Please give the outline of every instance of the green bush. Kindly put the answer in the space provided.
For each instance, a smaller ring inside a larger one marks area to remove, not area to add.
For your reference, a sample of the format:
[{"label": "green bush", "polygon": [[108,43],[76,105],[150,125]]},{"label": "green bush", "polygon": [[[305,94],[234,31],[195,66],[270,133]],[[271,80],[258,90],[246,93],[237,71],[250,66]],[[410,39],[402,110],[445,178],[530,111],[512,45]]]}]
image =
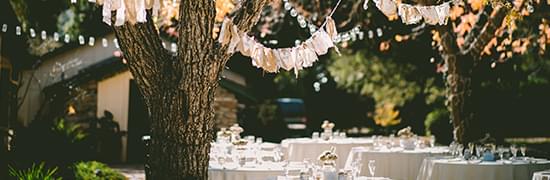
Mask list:
[{"label": "green bush", "polygon": [[122,180],[126,179],[124,176],[115,170],[102,163],[94,161],[90,161],[86,162],[81,162],[77,163],[74,167],[75,179],[80,180]]},{"label": "green bush", "polygon": [[45,169],[44,167],[44,163],[40,163],[39,165],[33,164],[31,168],[23,170],[17,170],[13,168],[10,165],[9,170],[10,176],[14,177],[19,180],[59,180],[63,179],[59,177],[54,177],[58,169],[57,167],[50,169]]}]

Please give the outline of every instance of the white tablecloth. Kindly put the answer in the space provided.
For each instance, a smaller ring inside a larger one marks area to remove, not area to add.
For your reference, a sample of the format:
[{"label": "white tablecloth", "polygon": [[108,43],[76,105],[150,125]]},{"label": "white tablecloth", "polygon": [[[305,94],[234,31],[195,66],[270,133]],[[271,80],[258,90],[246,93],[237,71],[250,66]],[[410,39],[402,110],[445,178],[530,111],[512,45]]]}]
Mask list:
[{"label": "white tablecloth", "polygon": [[350,138],[334,140],[327,141],[321,140],[313,140],[309,138],[296,138],[292,139],[286,139],[281,142],[282,147],[285,148],[285,156],[287,160],[293,161],[297,161],[302,162],[306,158],[313,162],[317,162],[320,154],[325,151],[330,150],[331,146],[336,148],[336,154],[339,156],[336,163],[337,168],[343,168],[349,152],[353,147],[368,146],[372,146],[372,140],[369,138]]},{"label": "white tablecloth", "polygon": [[[281,165],[275,163],[270,165],[266,164],[260,167],[255,167],[247,165],[243,167],[238,167],[234,164],[230,164],[226,165],[224,169],[220,168],[222,167],[211,162],[208,170],[208,174],[209,180],[276,180],[278,176],[284,175],[285,171]],[[299,167],[293,167],[291,164],[288,169],[289,169],[289,173],[294,174],[298,173],[300,169]]]},{"label": "white tablecloth", "polygon": [[536,172],[533,174],[533,176],[532,180],[550,180],[550,169],[548,170]]},{"label": "white tablecloth", "polygon": [[533,172],[544,170],[550,168],[550,161],[542,160],[532,163],[521,161],[511,162],[503,165],[501,162],[491,162],[471,163],[461,160],[456,160],[428,158],[424,160],[420,171],[417,180],[531,180]]},{"label": "white tablecloth", "polygon": [[[390,178],[380,177],[370,177],[360,176],[362,177],[357,177],[353,180],[391,180]],[[300,180],[299,176],[286,176],[288,177],[283,176],[279,176],[278,175],[277,180]]]},{"label": "white tablecloth", "polygon": [[360,175],[369,175],[368,166],[369,160],[375,160],[375,176],[390,177],[388,178],[399,180],[411,180],[416,178],[423,161],[426,157],[443,156],[448,152],[447,148],[443,147],[428,148],[413,150],[404,150],[400,148],[395,148],[391,150],[385,149],[386,148],[376,150],[371,148],[357,147],[351,150],[348,156],[345,167],[350,168],[354,158],[360,152],[362,165]]}]

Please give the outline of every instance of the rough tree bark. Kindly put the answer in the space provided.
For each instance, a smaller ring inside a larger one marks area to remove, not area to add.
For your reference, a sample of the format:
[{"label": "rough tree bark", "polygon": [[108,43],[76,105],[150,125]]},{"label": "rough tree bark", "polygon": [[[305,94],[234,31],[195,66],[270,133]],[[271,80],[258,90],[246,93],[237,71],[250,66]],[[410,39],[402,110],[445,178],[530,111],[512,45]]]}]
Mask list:
[{"label": "rough tree bark", "polygon": [[470,128],[471,123],[475,120],[475,112],[472,107],[473,103],[472,94],[472,71],[477,65],[480,59],[482,50],[495,35],[495,31],[501,26],[506,15],[509,10],[507,6],[497,5],[494,10],[490,7],[485,8],[479,15],[478,21],[471,32],[466,36],[466,42],[461,50],[456,43],[456,36],[450,24],[437,28],[442,40],[443,53],[443,57],[448,68],[446,80],[447,84],[447,100],[446,104],[450,112],[450,117],[455,131],[453,131],[455,140],[461,143],[466,143],[474,141],[478,138],[476,134],[480,134],[474,129]]},{"label": "rough tree bark", "polygon": [[[179,38],[178,45],[179,49],[177,55],[173,55],[163,48],[157,31],[150,16],[151,12],[147,13],[148,19],[147,23],[129,24],[114,28],[122,50],[128,62],[129,69],[136,81],[140,91],[143,95],[151,120],[151,138],[149,163],[150,167],[146,167],[147,174],[149,179],[207,179],[207,172],[210,144],[213,138],[214,121],[213,104],[215,90],[218,86],[218,79],[230,55],[226,54],[225,47],[219,46],[212,37],[213,33],[215,13],[215,1],[209,0],[194,0],[186,1],[182,0],[180,6]],[[242,9],[235,14],[234,22],[242,31],[249,31],[256,22],[263,7],[267,0],[243,0]]]}]

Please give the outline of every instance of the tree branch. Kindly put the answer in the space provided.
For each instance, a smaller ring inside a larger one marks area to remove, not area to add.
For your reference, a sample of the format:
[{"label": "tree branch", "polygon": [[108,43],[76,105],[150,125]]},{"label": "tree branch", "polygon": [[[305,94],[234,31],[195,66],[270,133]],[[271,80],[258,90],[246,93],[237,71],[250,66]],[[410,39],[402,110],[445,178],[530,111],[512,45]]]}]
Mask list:
[{"label": "tree branch", "polygon": [[263,8],[267,2],[267,0],[245,0],[247,1],[243,1],[241,9],[237,13],[234,19],[234,24],[242,31],[247,32],[251,30],[257,22],[263,9]]},{"label": "tree branch", "polygon": [[[238,27],[238,29],[244,32],[249,32],[255,26],[259,19],[262,11],[264,7],[268,0],[247,0],[242,2],[242,5],[239,11],[238,11],[233,19],[233,23]],[[217,53],[215,58],[219,60],[218,68],[221,73],[225,65],[231,56],[231,54],[227,54],[227,46],[219,47],[218,55]]]},{"label": "tree branch", "polygon": [[472,56],[474,59],[479,60],[480,58],[480,54],[483,49],[495,35],[495,31],[502,25],[503,21],[506,16],[508,11],[509,11],[509,7],[504,6],[500,5],[495,10],[485,26],[482,30],[479,36],[473,41],[471,46],[466,50],[466,53]]},{"label": "tree branch", "polygon": [[470,48],[470,47],[475,39],[476,38],[477,38],[480,32],[487,22],[488,19],[493,9],[491,5],[486,5],[483,10],[482,12],[481,10],[478,16],[478,19],[476,23],[472,29],[467,35],[465,38],[465,42],[463,48],[462,46],[462,50]]},{"label": "tree branch", "polygon": [[[124,58],[127,60],[129,68],[133,76],[141,88],[142,93],[149,93],[143,95],[150,95],[151,92],[143,92],[146,91],[152,91],[162,84],[161,80],[163,75],[163,69],[169,61],[170,57],[169,53],[163,48],[161,40],[151,18],[151,11],[147,10],[147,22],[132,24],[128,22],[121,26],[114,26],[114,30],[116,34],[121,49],[124,53]],[[113,25],[116,18],[116,12],[113,10],[112,21]]]},{"label": "tree branch", "polygon": [[443,51],[445,55],[455,55],[455,54],[460,52],[458,45],[456,42],[456,35],[453,30],[452,25],[452,23],[447,23],[446,25],[438,26],[436,28],[441,38],[441,46],[443,47]]}]

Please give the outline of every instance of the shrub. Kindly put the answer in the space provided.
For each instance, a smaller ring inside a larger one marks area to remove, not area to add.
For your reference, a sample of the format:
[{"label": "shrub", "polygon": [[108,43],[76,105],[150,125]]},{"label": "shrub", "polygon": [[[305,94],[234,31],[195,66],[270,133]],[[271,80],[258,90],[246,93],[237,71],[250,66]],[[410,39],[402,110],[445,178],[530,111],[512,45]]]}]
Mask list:
[{"label": "shrub", "polygon": [[59,180],[63,179],[59,177],[55,177],[55,175],[57,171],[57,167],[50,169],[45,169],[44,167],[44,163],[40,163],[39,165],[33,164],[31,168],[23,170],[17,170],[13,168],[10,165],[9,170],[10,176],[14,177],[19,180]]},{"label": "shrub", "polygon": [[95,161],[90,161],[86,162],[80,162],[75,164],[74,167],[75,179],[80,180],[122,180],[126,179],[124,176],[115,170],[102,163]]}]

